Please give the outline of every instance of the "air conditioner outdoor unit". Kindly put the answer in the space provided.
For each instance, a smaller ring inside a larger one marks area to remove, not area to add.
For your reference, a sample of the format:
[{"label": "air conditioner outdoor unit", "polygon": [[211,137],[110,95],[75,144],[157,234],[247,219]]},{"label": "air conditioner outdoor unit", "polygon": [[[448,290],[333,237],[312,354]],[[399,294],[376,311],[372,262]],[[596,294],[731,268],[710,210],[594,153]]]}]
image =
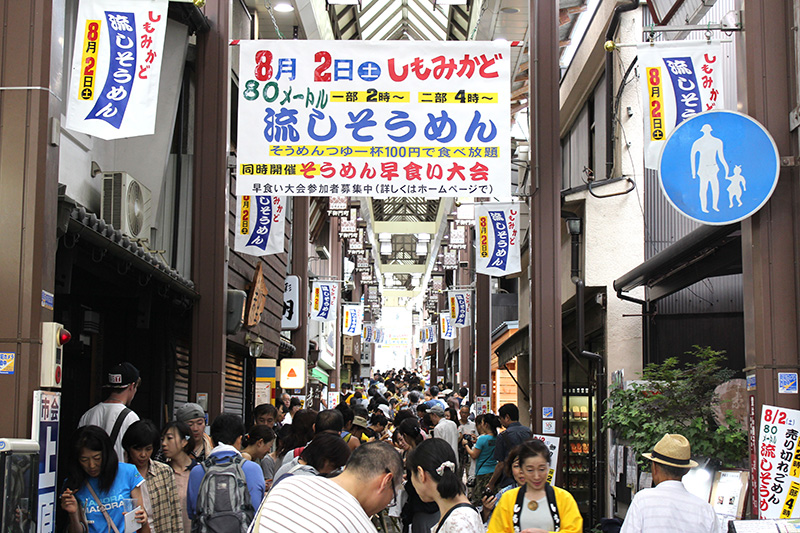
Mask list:
[{"label": "air conditioner outdoor unit", "polygon": [[132,239],[149,239],[152,222],[152,216],[151,193],[149,189],[126,173],[116,171],[112,172],[103,172],[103,180],[101,218]]}]

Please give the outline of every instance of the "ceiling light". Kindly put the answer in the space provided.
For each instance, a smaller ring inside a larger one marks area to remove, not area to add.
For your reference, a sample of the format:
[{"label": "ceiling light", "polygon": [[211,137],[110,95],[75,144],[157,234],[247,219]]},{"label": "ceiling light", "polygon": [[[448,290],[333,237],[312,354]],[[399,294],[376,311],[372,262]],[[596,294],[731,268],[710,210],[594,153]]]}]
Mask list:
[{"label": "ceiling light", "polygon": [[511,7],[505,7],[500,9],[500,12],[506,14],[515,14],[521,11],[517,8]]},{"label": "ceiling light", "polygon": [[425,241],[418,241],[416,245],[416,254],[419,256],[423,256],[427,255],[428,250],[427,247],[427,242]]},{"label": "ceiling light", "polygon": [[498,37],[492,40],[495,42],[500,43],[508,43],[508,40],[502,37]]},{"label": "ceiling light", "polygon": [[383,255],[391,255],[392,251],[393,251],[392,244],[390,241],[381,241],[380,244],[380,254]]},{"label": "ceiling light", "polygon": [[291,3],[285,2],[280,2],[282,3],[278,3],[274,6],[274,10],[278,12],[284,13],[288,13],[294,11],[294,7]]},{"label": "ceiling light", "polygon": [[380,233],[377,239],[381,242],[390,242],[391,240],[391,233]]}]

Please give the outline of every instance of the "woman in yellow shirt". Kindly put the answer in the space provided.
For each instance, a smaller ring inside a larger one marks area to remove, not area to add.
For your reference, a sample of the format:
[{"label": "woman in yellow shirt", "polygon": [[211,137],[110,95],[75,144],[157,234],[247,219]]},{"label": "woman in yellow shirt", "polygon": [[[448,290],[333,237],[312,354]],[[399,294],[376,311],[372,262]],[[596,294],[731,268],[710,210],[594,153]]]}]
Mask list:
[{"label": "woman in yellow shirt", "polygon": [[551,454],[546,445],[537,439],[532,439],[520,445],[519,460],[526,483],[519,488],[510,490],[503,494],[492,515],[487,533],[543,533],[550,532],[581,533],[583,529],[583,520],[573,497],[570,493],[557,487],[552,487],[547,481]]}]

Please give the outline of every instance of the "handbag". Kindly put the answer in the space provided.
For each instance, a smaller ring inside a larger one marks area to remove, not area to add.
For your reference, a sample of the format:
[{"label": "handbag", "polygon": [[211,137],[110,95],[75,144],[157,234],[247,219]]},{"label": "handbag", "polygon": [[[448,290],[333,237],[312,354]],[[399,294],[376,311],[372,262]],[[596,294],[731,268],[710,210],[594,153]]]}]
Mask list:
[{"label": "handbag", "polygon": [[113,521],[111,519],[104,505],[100,501],[94,490],[91,486],[87,480],[85,484],[95,501],[97,503],[109,526],[114,533],[120,533]]}]

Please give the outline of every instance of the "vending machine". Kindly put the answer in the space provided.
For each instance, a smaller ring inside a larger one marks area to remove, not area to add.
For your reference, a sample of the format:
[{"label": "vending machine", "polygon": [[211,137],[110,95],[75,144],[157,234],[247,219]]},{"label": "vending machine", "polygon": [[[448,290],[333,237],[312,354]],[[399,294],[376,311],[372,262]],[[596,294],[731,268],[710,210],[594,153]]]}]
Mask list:
[{"label": "vending machine", "polygon": [[33,440],[0,438],[0,530],[5,533],[37,533],[37,503],[39,466],[39,444]]}]

